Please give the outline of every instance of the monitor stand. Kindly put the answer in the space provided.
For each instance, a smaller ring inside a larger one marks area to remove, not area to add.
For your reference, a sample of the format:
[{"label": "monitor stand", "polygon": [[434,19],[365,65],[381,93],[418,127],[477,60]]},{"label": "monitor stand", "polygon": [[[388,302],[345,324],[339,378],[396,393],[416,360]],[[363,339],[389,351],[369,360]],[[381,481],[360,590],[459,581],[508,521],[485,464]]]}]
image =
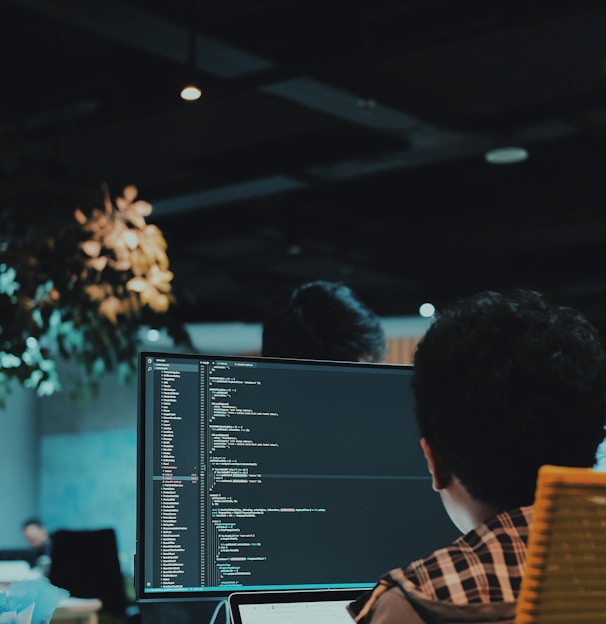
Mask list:
[{"label": "monitor stand", "polygon": [[220,605],[226,601],[193,601],[138,602],[141,615],[142,624],[228,624],[228,618],[227,609]]}]

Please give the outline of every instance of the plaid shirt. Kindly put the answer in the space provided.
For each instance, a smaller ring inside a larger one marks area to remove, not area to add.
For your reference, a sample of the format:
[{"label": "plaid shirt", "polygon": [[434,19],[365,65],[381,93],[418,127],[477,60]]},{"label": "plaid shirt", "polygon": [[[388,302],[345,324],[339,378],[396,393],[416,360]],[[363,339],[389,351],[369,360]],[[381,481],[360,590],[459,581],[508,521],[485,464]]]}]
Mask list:
[{"label": "plaid shirt", "polygon": [[469,604],[507,602],[517,600],[526,557],[531,507],[524,507],[508,512],[501,513],[476,529],[459,538],[449,546],[435,552],[427,558],[415,561],[405,568],[391,573],[386,579],[400,583],[406,590],[416,592],[428,599],[460,605]]},{"label": "plaid shirt", "polygon": [[[449,609],[458,609],[455,621],[460,621],[464,609],[473,610],[473,614],[468,611],[469,621],[492,621],[513,622],[515,605],[518,596],[525,563],[532,507],[522,507],[496,516],[472,531],[454,541],[450,546],[436,551],[427,558],[415,561],[405,568],[396,568],[380,580],[372,591],[366,593],[349,605],[348,609],[353,619],[360,624],[368,624],[376,621],[383,624],[407,621],[421,622],[422,618],[410,606],[410,599],[432,611],[440,611],[444,616]],[[406,593],[409,600],[393,600],[393,591],[398,592],[398,587]]]}]

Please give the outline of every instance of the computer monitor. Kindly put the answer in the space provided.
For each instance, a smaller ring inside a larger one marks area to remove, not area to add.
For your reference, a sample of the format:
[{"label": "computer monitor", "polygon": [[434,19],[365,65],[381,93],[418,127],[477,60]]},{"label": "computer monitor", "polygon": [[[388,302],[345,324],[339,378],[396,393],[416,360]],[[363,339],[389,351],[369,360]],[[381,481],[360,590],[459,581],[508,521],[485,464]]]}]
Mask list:
[{"label": "computer monitor", "polygon": [[137,600],[142,601],[222,598],[235,591],[295,589],[368,588],[387,570],[423,556],[453,540],[456,533],[431,485],[414,418],[411,384],[412,368],[406,365],[280,359],[272,358],[143,352],[139,360],[137,545],[135,572]]}]

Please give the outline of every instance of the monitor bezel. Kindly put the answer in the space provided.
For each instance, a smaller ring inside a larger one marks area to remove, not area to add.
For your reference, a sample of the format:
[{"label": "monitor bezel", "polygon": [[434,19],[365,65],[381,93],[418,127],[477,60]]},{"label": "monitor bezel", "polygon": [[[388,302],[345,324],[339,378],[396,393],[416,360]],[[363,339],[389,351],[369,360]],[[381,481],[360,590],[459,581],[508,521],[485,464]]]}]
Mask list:
[{"label": "monitor bezel", "polygon": [[[320,360],[266,357],[251,355],[233,355],[194,353],[190,352],[152,351],[139,351],[137,373],[137,461],[136,516],[136,537],[134,561],[134,577],[135,599],[138,603],[154,603],[176,601],[210,601],[225,600],[233,593],[258,592],[269,591],[265,589],[257,589],[241,586],[182,591],[169,589],[148,592],[141,586],[145,562],[144,546],[145,542],[145,497],[143,485],[145,465],[145,446],[146,428],[144,404],[146,358],[195,359],[225,360],[239,362],[288,363],[292,364],[349,368],[378,369],[411,371],[415,368],[410,364],[381,362]],[[367,588],[369,584],[362,584],[358,587],[343,587],[328,585],[311,588],[307,591],[329,591],[339,589],[355,592]],[[282,591],[296,591],[286,583]],[[270,591],[279,593],[283,588],[275,588]]]}]

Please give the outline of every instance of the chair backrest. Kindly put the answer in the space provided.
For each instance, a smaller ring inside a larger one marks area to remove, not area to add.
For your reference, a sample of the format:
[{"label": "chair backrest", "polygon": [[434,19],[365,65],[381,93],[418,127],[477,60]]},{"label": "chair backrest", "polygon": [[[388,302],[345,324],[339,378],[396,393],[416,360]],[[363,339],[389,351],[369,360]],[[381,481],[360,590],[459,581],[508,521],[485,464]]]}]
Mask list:
[{"label": "chair backrest", "polygon": [[102,602],[104,611],[120,615],[124,614],[127,604],[124,580],[119,561],[115,531],[110,528],[94,530],[59,530],[52,534],[52,560],[49,575],[50,582],[69,591],[72,596],[82,598],[99,598]]},{"label": "chair backrest", "polygon": [[516,624],[572,624],[606,622],[606,472],[598,472],[591,469],[550,466],[543,466],[539,472],[528,546],[527,560],[516,612]]}]

